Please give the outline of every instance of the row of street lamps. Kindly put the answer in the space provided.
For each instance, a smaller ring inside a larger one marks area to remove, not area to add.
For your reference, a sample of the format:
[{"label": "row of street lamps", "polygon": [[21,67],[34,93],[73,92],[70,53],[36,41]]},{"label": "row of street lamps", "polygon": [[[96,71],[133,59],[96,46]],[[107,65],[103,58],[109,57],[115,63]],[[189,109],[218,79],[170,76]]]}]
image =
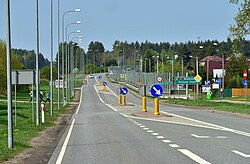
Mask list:
[{"label": "row of street lamps", "polygon": [[[10,0],[6,0],[7,4],[6,9],[7,7],[7,15],[6,13],[7,19],[7,40],[6,44],[7,66],[7,88],[8,110],[8,146],[9,148],[13,148],[13,132],[12,105],[12,81],[11,70],[12,72],[11,63],[11,39],[10,12]],[[39,90],[39,66],[38,61],[39,63],[39,0],[36,0],[36,103],[36,126],[40,125],[40,121],[39,119],[40,115]],[[50,82],[51,84],[50,89],[50,94],[51,98],[50,113],[52,116],[53,112],[53,57],[53,0],[51,0],[50,7],[51,16],[50,25],[50,41],[51,49],[50,76]],[[57,57],[58,63],[58,111],[60,108],[60,0],[58,0],[58,59]],[[64,26],[64,19],[66,14],[73,12],[80,12],[80,9],[76,9],[74,10],[70,10],[63,13],[62,20],[62,61],[63,95],[63,99],[64,97],[64,73],[65,75],[64,68],[64,60],[65,56],[64,47],[64,33],[65,35]],[[66,58],[66,76],[70,75],[69,74],[69,65],[68,61],[69,57],[69,53],[67,53]],[[75,24],[79,24],[82,22],[78,21],[76,22],[70,23],[67,25],[66,32],[66,37],[67,35],[67,28],[71,25]],[[68,84],[67,86],[67,93],[68,91]],[[69,37],[68,35],[68,40],[66,41],[69,41]]]}]

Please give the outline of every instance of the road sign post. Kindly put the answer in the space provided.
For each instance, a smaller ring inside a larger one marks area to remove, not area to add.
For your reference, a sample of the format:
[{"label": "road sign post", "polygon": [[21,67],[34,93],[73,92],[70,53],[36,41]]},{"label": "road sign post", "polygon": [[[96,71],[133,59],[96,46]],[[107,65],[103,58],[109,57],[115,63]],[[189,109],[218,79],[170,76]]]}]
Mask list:
[{"label": "road sign post", "polygon": [[154,115],[160,115],[159,110],[159,101],[158,97],[160,97],[163,93],[163,88],[158,84],[156,84],[152,86],[150,91],[151,91],[152,96],[155,97],[154,102]]}]

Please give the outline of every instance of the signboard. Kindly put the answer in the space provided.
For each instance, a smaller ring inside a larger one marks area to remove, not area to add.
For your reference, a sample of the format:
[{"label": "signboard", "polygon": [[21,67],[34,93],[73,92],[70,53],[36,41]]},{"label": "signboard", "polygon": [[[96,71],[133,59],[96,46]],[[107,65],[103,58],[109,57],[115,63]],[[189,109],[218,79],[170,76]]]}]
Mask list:
[{"label": "signboard", "polygon": [[104,81],[103,84],[103,86],[107,86],[107,82]]},{"label": "signboard", "polygon": [[183,76],[179,77],[175,77],[175,84],[189,84],[190,85],[201,84],[201,81],[198,82],[196,81],[194,76],[190,76],[186,77]]},{"label": "signboard", "polygon": [[24,84],[35,84],[35,71],[33,70],[15,70],[17,71],[12,71],[12,83],[13,85]]},{"label": "signboard", "polygon": [[163,80],[164,79],[160,76],[158,76],[157,79],[158,82],[162,82]]},{"label": "signboard", "polygon": [[150,90],[151,93],[153,97],[158,97],[162,95],[163,93],[163,89],[160,85],[156,84],[152,86]]},{"label": "signboard", "polygon": [[128,89],[124,87],[125,88],[120,88],[120,94],[125,95],[128,93]]},{"label": "signboard", "polygon": [[247,80],[242,80],[242,84],[245,85],[247,85]]},{"label": "signboard", "polygon": [[206,80],[205,83],[206,86],[210,86],[211,84],[212,83],[208,80]]},{"label": "signboard", "polygon": [[100,75],[99,74],[98,79],[102,79],[102,76]]},{"label": "signboard", "polygon": [[200,82],[202,79],[202,77],[201,76],[197,74],[194,78],[196,81],[196,82]]},{"label": "signboard", "polygon": [[123,78],[121,79],[125,78],[125,75],[124,74],[120,74],[120,78]]},{"label": "signboard", "polygon": [[212,86],[213,89],[219,89],[219,84],[217,84],[213,83]]},{"label": "signboard", "polygon": [[221,78],[217,78],[216,81],[217,84],[221,84],[222,82]]}]

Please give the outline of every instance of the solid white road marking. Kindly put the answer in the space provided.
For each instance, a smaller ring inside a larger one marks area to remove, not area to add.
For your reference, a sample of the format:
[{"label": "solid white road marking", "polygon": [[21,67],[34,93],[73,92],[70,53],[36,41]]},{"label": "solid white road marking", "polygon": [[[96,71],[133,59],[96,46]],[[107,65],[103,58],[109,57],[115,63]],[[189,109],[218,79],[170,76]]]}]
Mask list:
[{"label": "solid white road marking", "polygon": [[149,133],[151,133],[155,131],[149,130],[146,131]]},{"label": "solid white road marking", "polygon": [[149,130],[149,128],[142,128],[145,130]]},{"label": "solid white road marking", "polygon": [[143,128],[146,126],[142,125],[139,127]]},{"label": "solid white road marking", "polygon": [[229,137],[224,136],[217,136],[216,138],[221,139],[225,139]]},{"label": "solid white road marking", "polygon": [[190,135],[196,138],[205,139],[211,138],[212,137],[206,136],[199,136],[195,134],[192,134]]},{"label": "solid white road marking", "polygon": [[74,118],[72,122],[69,130],[66,137],[61,149],[60,153],[57,159],[56,164],[61,164],[62,160],[66,150],[68,142],[72,132],[75,121],[75,120]]},{"label": "solid white road marking", "polygon": [[170,147],[174,148],[178,148],[180,146],[176,144],[169,144]]},{"label": "solid white road marking", "polygon": [[167,143],[171,143],[171,141],[169,140],[162,140],[162,142]]},{"label": "solid white road marking", "polygon": [[98,96],[99,100],[104,104],[116,112],[119,110],[116,109],[110,105],[105,103],[101,98],[98,91],[97,90],[96,85],[94,85],[94,87]]},{"label": "solid white road marking", "polygon": [[211,164],[197,155],[188,150],[184,149],[178,149],[178,151],[179,151],[190,158],[191,159],[195,161],[200,164]]},{"label": "solid white road marking", "polygon": [[166,137],[160,136],[156,136],[156,138],[160,139],[164,139]]},{"label": "solid white road marking", "polygon": [[157,133],[150,133],[155,136],[160,134]]},{"label": "solid white road marking", "polygon": [[236,150],[232,150],[232,152],[246,158],[250,158],[250,155],[248,155]]},{"label": "solid white road marking", "polygon": [[83,85],[81,88],[81,92],[80,101],[76,112],[75,115],[77,115],[79,111],[81,105],[82,99],[82,97],[83,93],[82,95]]},{"label": "solid white road marking", "polygon": [[139,123],[136,125],[140,126],[143,125]]}]

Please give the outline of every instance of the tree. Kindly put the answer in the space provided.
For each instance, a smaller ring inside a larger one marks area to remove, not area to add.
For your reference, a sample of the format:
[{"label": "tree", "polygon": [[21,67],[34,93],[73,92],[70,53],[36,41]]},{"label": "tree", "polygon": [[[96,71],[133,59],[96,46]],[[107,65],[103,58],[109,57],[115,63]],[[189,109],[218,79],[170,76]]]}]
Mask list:
[{"label": "tree", "polygon": [[[40,75],[41,79],[45,79],[50,80],[50,66],[46,66],[40,69]],[[54,81],[57,77],[57,68],[55,67],[53,67],[53,79]]]},{"label": "tree", "polygon": [[234,18],[235,20],[235,25],[231,25],[230,28],[231,36],[234,38],[242,40],[245,36],[250,34],[250,0],[241,0],[241,2],[238,0],[230,0],[231,3],[238,4],[240,3],[240,6],[238,12]]},{"label": "tree", "polygon": [[[0,94],[6,94],[7,84],[7,68],[6,51],[6,44],[2,41],[0,39],[0,59],[1,57],[0,64]],[[18,56],[15,53],[14,55],[14,51],[11,51],[11,55],[12,59],[11,61],[12,67],[13,70],[18,69],[22,69],[24,66],[19,60]]]}]

